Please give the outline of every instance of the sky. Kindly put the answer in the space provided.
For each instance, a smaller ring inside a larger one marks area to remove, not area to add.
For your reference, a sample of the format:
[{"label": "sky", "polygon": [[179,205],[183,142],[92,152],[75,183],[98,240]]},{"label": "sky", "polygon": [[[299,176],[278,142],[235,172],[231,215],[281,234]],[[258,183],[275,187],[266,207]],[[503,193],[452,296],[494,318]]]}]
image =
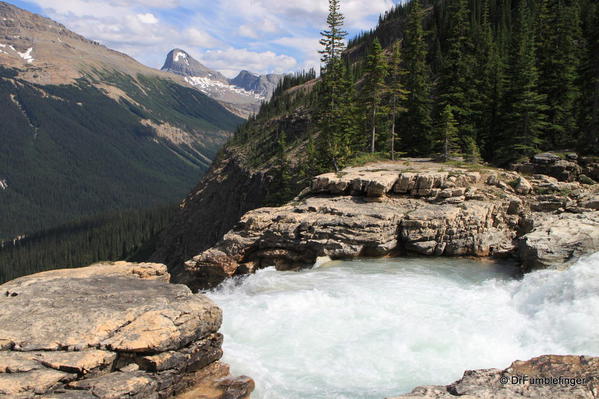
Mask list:
[{"label": "sky", "polygon": [[[262,74],[291,72],[319,65],[319,32],[324,28],[329,0],[7,0],[12,4],[58,21],[73,31],[116,50],[124,52],[150,67],[161,68],[167,52],[174,48],[182,48],[208,67],[218,70],[230,78],[243,69]],[[341,8],[346,17],[346,29],[351,36],[375,26],[379,16],[400,0],[341,0]]]}]

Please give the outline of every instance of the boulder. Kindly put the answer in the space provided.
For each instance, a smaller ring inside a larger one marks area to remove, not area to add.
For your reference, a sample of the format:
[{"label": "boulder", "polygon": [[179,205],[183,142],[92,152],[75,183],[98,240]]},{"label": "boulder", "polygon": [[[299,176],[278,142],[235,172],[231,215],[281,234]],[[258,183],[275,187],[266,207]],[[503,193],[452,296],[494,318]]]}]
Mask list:
[{"label": "boulder", "polygon": [[599,195],[593,195],[582,200],[580,205],[584,208],[592,209],[595,210],[599,210]]},{"label": "boulder", "polygon": [[0,394],[18,398],[40,397],[57,398],[163,398],[186,390],[197,381],[197,372],[219,360],[222,355],[222,337],[218,332],[222,319],[221,310],[209,299],[201,295],[194,295],[187,286],[169,284],[169,276],[164,265],[147,263],[137,264],[118,262],[101,264],[85,268],[52,271],[19,278],[0,286],[0,305],[3,310],[0,316]]},{"label": "boulder", "polygon": [[547,153],[542,153],[534,155],[533,158],[533,163],[537,164],[544,165],[552,164],[562,159],[559,155],[549,152],[545,152]]},{"label": "boulder", "polygon": [[452,399],[458,397],[465,399],[543,399],[547,398],[556,399],[594,399],[599,388],[599,378],[596,373],[599,368],[599,358],[583,356],[556,356],[548,355],[539,357],[526,361],[517,361],[505,370],[493,369],[486,369],[469,371],[465,372],[463,378],[447,386],[425,386],[414,389],[411,393],[399,396],[393,399]]},{"label": "boulder", "polygon": [[532,231],[520,238],[518,244],[520,258],[525,270],[554,267],[564,267],[576,261],[579,257],[599,251],[599,212],[587,212],[582,214],[575,214],[569,213],[555,214],[537,213],[532,215]]},{"label": "boulder", "polygon": [[533,189],[532,185],[531,184],[528,180],[523,177],[519,177],[517,181],[514,189],[516,193],[523,195],[526,195],[530,193]]}]

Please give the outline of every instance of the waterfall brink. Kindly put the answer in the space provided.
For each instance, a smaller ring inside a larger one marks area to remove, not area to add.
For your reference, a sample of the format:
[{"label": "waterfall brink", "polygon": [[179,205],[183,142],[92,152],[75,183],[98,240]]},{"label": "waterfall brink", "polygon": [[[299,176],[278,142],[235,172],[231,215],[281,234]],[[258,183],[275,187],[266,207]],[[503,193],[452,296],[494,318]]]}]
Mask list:
[{"label": "waterfall brink", "polygon": [[235,373],[245,373],[255,378],[258,387],[253,397],[260,399],[299,399],[306,398],[367,399],[398,395],[420,385],[447,384],[459,378],[468,369],[507,367],[514,360],[525,360],[541,354],[570,354],[599,355],[599,336],[595,327],[599,324],[599,253],[583,259],[566,271],[538,271],[516,279],[513,266],[460,259],[436,258],[365,260],[331,262],[324,267],[297,273],[264,269],[240,282],[230,281],[209,295],[224,309],[225,360],[231,364]]}]

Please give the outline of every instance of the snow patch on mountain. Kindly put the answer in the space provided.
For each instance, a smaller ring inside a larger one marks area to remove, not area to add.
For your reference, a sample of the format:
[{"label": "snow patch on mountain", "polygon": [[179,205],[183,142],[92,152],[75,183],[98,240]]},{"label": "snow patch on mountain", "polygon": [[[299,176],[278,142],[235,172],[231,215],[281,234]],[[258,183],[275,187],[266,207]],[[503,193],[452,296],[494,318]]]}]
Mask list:
[{"label": "snow patch on mountain", "polygon": [[227,93],[232,93],[253,98],[260,101],[267,100],[264,96],[254,92],[248,91],[236,86],[223,83],[223,82],[210,79],[206,77],[188,76],[183,79],[187,82],[206,94],[219,95],[223,95]]},{"label": "snow patch on mountain", "polygon": [[22,53],[21,52],[17,52],[21,58],[22,58],[29,64],[33,63],[34,59],[31,54],[33,50],[33,48],[29,48],[28,50]]},{"label": "snow patch on mountain", "polygon": [[176,62],[180,62],[181,58],[188,66],[189,64],[187,54],[182,52],[177,52],[174,57],[174,61]]}]

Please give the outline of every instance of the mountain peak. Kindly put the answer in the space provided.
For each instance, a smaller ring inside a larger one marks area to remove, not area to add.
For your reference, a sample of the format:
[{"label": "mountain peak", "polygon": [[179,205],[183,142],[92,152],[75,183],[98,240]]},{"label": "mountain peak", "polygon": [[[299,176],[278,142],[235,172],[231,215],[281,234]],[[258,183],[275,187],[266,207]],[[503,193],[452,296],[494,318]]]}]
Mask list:
[{"label": "mountain peak", "polygon": [[212,80],[223,82],[228,84],[228,79],[220,73],[207,67],[198,61],[185,51],[176,47],[168,53],[166,60],[162,68],[162,70],[186,77],[204,78],[208,78]]},{"label": "mountain peak", "polygon": [[246,70],[242,70],[235,78],[230,81],[230,83],[236,86],[252,92],[258,93],[266,98],[270,98],[277,85],[284,75],[275,74],[261,75]]}]

